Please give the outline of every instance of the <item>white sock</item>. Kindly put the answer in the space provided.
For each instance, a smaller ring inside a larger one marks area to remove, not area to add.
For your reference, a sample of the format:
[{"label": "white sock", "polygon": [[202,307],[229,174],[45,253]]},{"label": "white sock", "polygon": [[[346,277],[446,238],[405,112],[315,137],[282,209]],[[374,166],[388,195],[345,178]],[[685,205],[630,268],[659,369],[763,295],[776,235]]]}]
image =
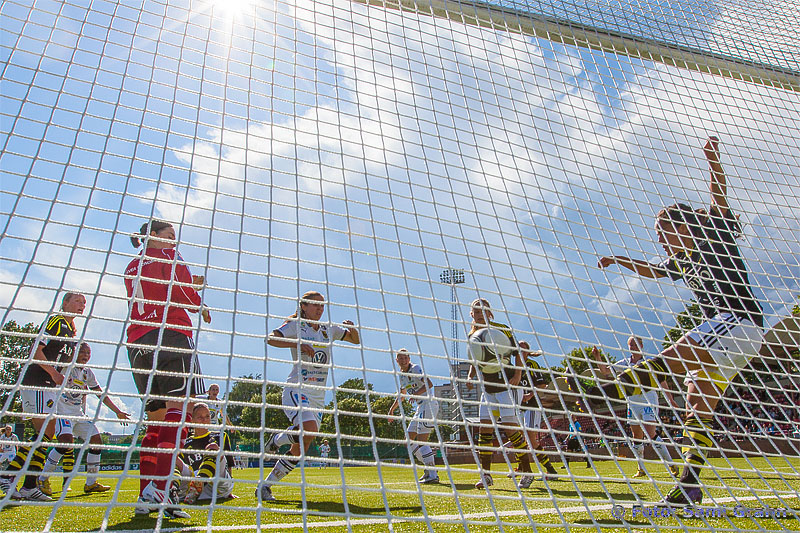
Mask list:
[{"label": "white sock", "polygon": [[644,452],[644,443],[635,443],[631,448],[631,450],[637,460],[639,469],[642,471],[645,471],[644,460],[643,462]]},{"label": "white sock", "polygon": [[295,469],[300,460],[297,459],[285,457],[278,460],[274,467],[268,476],[265,485],[270,486],[279,481]]},{"label": "white sock", "polygon": [[97,482],[97,476],[99,472],[100,462],[100,454],[92,453],[91,452],[87,454],[87,472],[85,485],[89,486]]},{"label": "white sock", "polygon": [[282,432],[275,435],[274,440],[275,445],[279,447],[286,445],[290,445],[294,443],[291,435],[286,432]]},{"label": "white sock", "polygon": [[672,459],[668,449],[661,437],[657,437],[653,442],[653,447],[659,456],[665,464],[669,465],[672,461]]},{"label": "white sock", "polygon": [[49,453],[40,477],[43,480],[47,478],[49,473],[53,472],[58,466],[63,454],[54,447]]},{"label": "white sock", "polygon": [[430,467],[435,465],[435,456],[433,451],[429,445],[426,444],[421,446],[418,450],[418,457],[425,466]]}]

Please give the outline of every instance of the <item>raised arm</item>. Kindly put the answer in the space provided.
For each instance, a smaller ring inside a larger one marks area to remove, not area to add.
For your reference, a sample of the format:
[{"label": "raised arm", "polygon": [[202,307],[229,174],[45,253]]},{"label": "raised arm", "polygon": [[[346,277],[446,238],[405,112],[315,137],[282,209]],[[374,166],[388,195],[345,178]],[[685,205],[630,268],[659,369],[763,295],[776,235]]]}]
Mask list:
[{"label": "raised arm", "polygon": [[729,209],[727,198],[727,185],[725,173],[720,162],[719,139],[714,136],[710,136],[706,142],[703,149],[709,164],[710,170],[710,181],[711,207],[717,209],[722,216],[726,215]]},{"label": "raised arm", "polygon": [[603,358],[600,350],[597,346],[593,346],[591,352],[594,359],[598,364],[598,370],[604,377],[608,377],[612,375],[611,369],[607,363]]},{"label": "raised arm", "polygon": [[643,277],[654,279],[664,278],[668,275],[666,271],[657,265],[641,260],[633,259],[623,256],[604,256],[599,259],[598,263],[598,267],[602,269],[614,264],[618,265],[634,272]]},{"label": "raised arm", "polygon": [[343,337],[342,340],[356,345],[360,345],[360,336],[357,328],[353,327],[354,323],[349,320],[347,320],[342,323],[346,326],[348,326],[348,330]]}]

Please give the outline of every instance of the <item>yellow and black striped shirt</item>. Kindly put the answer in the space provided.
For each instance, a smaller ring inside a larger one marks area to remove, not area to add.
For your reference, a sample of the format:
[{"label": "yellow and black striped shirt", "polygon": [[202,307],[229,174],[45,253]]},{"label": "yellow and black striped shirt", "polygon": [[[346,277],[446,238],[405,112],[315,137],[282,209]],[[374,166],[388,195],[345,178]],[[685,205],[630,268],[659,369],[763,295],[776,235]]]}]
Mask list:
[{"label": "yellow and black striped shirt", "polygon": [[[47,360],[66,364],[72,361],[75,350],[75,329],[63,315],[53,315],[42,324],[41,330],[44,335],[56,338],[43,338],[40,343],[43,347],[43,351]],[[22,385],[50,388],[56,386],[49,373],[31,358],[23,374]],[[38,349],[34,346],[33,350]]]}]

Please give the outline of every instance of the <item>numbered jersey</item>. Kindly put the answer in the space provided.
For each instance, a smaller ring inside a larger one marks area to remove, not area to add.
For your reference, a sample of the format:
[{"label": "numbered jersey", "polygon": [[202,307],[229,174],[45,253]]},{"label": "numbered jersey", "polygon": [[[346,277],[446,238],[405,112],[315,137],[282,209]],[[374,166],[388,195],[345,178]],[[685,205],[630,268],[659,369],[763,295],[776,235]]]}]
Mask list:
[{"label": "numbered jersey", "polygon": [[75,415],[77,416],[85,414],[86,399],[86,395],[89,390],[99,387],[99,384],[93,371],[87,367],[75,367],[70,370],[66,380],[66,385],[64,391],[59,399],[58,410],[58,414],[65,415]]},{"label": "numbered jersey", "polygon": [[[322,324],[315,330],[312,325],[304,320],[292,318],[288,320],[276,330],[283,336],[285,340],[300,339],[300,343],[311,345],[314,351],[314,355],[310,357],[298,349],[298,345],[291,346],[291,350],[295,363],[286,381],[290,384],[307,384],[322,387],[326,385],[331,364],[332,342],[343,339],[348,330],[339,326]],[[319,389],[305,388],[302,392],[310,401],[320,404],[324,403],[325,389]]]},{"label": "numbered jersey", "polygon": [[400,386],[403,391],[408,394],[412,393],[424,387],[427,389],[427,380],[424,375],[421,367],[417,364],[411,364],[406,372],[401,372],[399,376]]}]

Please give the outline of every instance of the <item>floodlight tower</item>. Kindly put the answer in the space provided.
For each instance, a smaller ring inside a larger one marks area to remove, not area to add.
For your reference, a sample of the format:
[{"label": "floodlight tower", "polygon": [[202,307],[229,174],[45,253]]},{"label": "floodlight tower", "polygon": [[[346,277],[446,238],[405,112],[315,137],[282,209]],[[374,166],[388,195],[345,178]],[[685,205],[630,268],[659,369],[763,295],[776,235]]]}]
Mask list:
[{"label": "floodlight tower", "polygon": [[465,275],[464,270],[447,268],[440,275],[440,281],[451,286],[451,294],[452,310],[451,317],[452,321],[453,355],[453,359],[458,360],[459,356],[458,343],[457,339],[459,336],[457,321],[458,317],[457,309],[456,286],[465,282]]}]

